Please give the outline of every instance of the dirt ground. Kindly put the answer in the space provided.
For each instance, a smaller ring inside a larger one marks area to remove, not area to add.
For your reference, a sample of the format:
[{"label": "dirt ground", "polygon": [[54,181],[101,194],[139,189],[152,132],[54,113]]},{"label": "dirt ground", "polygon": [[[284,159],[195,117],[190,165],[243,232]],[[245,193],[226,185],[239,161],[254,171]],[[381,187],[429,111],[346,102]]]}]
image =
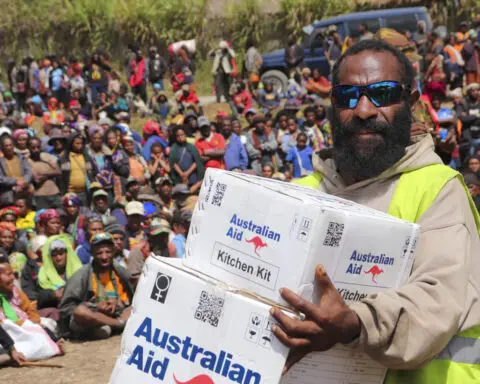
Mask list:
[{"label": "dirt ground", "polygon": [[105,340],[79,343],[66,341],[66,352],[65,356],[57,357],[47,361],[52,363],[63,365],[63,368],[52,368],[30,367],[15,368],[11,367],[0,367],[0,380],[2,383],[29,384],[69,384],[73,383],[92,384],[101,384],[108,383],[109,378],[116,360],[120,352],[121,336],[115,336]]}]

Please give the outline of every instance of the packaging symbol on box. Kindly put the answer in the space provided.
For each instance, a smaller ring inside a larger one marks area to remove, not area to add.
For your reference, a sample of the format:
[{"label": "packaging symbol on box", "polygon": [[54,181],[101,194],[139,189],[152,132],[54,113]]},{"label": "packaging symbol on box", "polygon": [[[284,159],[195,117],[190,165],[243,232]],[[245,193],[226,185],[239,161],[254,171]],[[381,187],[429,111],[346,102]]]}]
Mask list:
[{"label": "packaging symbol on box", "polygon": [[318,301],[314,287],[314,271],[316,265],[322,264],[346,297],[359,297],[404,280],[405,273],[411,266],[419,231],[417,225],[400,220],[386,214],[343,199],[321,193],[309,188],[221,170],[208,169],[201,190],[198,203],[195,209],[186,246],[185,265],[200,272],[227,283],[233,287],[249,291],[280,304],[285,305],[279,294],[279,288],[287,287],[311,301]]},{"label": "packaging symbol on box", "polygon": [[229,291],[225,284],[197,273],[184,267],[179,259],[158,258],[151,256],[147,260],[134,297],[132,314],[126,326],[122,339],[122,348],[110,380],[111,383],[172,383],[211,384],[232,383],[255,384],[275,384],[279,382],[288,351],[274,336],[271,328],[275,321],[269,316],[270,305],[247,296]]}]

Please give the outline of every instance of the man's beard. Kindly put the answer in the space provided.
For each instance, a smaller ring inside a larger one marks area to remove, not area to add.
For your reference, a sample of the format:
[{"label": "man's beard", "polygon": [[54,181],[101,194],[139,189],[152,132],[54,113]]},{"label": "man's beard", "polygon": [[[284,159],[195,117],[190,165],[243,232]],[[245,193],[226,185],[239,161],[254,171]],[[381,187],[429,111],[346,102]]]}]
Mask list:
[{"label": "man's beard", "polygon": [[[359,181],[375,177],[392,166],[403,157],[410,140],[412,114],[409,105],[405,104],[395,115],[392,123],[379,122],[374,119],[364,120],[356,119],[348,123],[341,123],[337,111],[333,110],[333,158],[339,171],[345,173]],[[362,130],[371,133],[375,133],[379,136],[372,136],[370,140],[354,135]]]}]

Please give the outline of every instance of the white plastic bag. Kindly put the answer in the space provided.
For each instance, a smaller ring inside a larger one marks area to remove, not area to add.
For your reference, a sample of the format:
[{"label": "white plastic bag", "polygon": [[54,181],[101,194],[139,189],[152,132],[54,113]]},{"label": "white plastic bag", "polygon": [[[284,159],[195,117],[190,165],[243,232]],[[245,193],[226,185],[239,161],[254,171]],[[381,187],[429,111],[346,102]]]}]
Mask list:
[{"label": "white plastic bag", "polygon": [[61,353],[57,345],[45,331],[42,327],[28,320],[27,320],[20,326],[10,320],[4,320],[1,325],[14,341],[16,350],[23,353],[25,356],[27,361],[34,361],[47,359]]}]

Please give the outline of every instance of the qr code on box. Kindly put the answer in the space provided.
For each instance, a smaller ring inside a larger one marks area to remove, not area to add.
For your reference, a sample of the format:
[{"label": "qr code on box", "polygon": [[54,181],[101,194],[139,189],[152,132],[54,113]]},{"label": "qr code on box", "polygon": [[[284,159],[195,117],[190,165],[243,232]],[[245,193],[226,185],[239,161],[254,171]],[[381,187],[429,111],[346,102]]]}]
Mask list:
[{"label": "qr code on box", "polygon": [[195,319],[202,321],[216,327],[218,326],[224,303],[224,298],[210,294],[205,291],[202,291],[200,296],[199,303],[194,315]]},{"label": "qr code on box", "polygon": [[342,237],[344,229],[344,224],[342,224],[334,222],[329,222],[328,228],[327,229],[327,233],[323,243],[324,246],[333,247],[339,247]]},{"label": "qr code on box", "polygon": [[215,187],[215,191],[212,200],[212,205],[214,205],[220,207],[222,203],[227,187],[227,185],[222,183],[217,183]]}]

